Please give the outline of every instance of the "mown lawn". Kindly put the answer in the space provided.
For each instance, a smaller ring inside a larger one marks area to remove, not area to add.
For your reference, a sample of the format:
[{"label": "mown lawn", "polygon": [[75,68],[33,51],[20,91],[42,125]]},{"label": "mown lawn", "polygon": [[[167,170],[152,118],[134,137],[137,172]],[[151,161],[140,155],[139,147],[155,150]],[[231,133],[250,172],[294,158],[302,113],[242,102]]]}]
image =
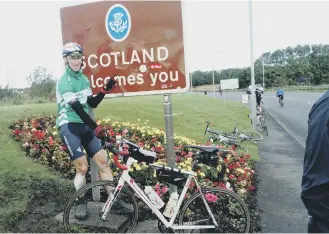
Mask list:
[{"label": "mown lawn", "polygon": [[[44,166],[38,164],[27,158],[17,142],[15,142],[10,138],[8,126],[15,120],[33,117],[56,115],[57,107],[55,103],[37,104],[1,107],[0,112],[0,182],[0,232],[16,231],[43,232],[58,232],[62,230],[54,224],[53,217],[54,213],[62,211],[65,199],[71,194],[73,187],[72,182],[61,177],[59,173],[50,170]],[[192,138],[205,144],[207,138],[204,134],[205,120],[214,122],[217,130],[231,131],[236,122],[240,122],[240,129],[251,129],[250,122],[248,118],[249,110],[245,107],[238,103],[226,101],[225,106],[223,101],[203,95],[193,94],[177,94],[172,96],[174,116],[174,134]],[[165,129],[163,95],[156,96],[146,96],[123,98],[105,99],[95,111],[96,118],[108,118],[123,121],[138,122],[138,118],[142,124],[147,120],[149,125],[159,128]],[[254,159],[258,160],[257,147],[253,145],[248,145],[249,151]],[[39,219],[33,215],[34,209],[41,206],[46,207]],[[27,215],[31,219],[21,221]]]}]

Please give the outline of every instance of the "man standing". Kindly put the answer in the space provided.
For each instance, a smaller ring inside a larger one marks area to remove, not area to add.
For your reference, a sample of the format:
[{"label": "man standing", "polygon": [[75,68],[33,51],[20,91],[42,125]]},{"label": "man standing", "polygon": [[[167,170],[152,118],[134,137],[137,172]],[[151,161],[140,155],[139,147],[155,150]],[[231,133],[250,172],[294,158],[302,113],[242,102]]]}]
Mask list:
[{"label": "man standing", "polygon": [[[110,167],[107,162],[107,156],[101,146],[100,138],[104,137],[105,133],[102,126],[95,123],[88,113],[90,107],[96,108],[103,99],[106,93],[110,91],[116,84],[115,79],[110,79],[107,83],[97,95],[93,97],[89,81],[86,76],[82,73],[82,61],[83,50],[82,46],[76,43],[71,42],[64,45],[62,53],[66,67],[64,73],[57,83],[56,94],[58,109],[58,115],[56,121],[56,125],[59,129],[60,135],[69,152],[70,158],[74,165],[76,170],[76,174],[74,180],[74,184],[76,191],[86,184],[85,177],[88,167],[87,155],[95,161],[99,171],[101,180],[113,180],[113,178]],[[78,200],[78,204],[75,214],[76,218],[83,219],[87,217],[87,203],[83,197]],[[112,193],[113,188],[107,187],[108,194]],[[83,148],[88,154],[84,155]]]},{"label": "man standing", "polygon": [[329,107],[329,91],[327,91],[313,106],[309,113],[308,126],[308,133],[304,158],[303,174],[302,179],[302,189],[301,198],[308,211],[309,216],[308,233],[329,233]]}]

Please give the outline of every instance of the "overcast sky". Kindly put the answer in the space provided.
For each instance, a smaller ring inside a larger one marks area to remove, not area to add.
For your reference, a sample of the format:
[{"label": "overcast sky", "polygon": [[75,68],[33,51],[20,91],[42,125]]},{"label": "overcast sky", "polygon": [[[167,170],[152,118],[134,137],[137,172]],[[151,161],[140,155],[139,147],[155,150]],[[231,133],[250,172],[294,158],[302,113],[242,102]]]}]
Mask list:
[{"label": "overcast sky", "polygon": [[[61,34],[60,7],[93,1],[36,1],[4,2],[0,1],[0,26],[1,30],[0,57],[0,86],[6,85],[9,79],[11,87],[26,87],[26,77],[35,67],[40,65],[49,69],[55,77],[60,76],[63,70],[63,64],[61,56],[61,49],[62,45]],[[248,1],[191,1],[186,1],[186,18],[185,22],[187,42],[186,53],[189,57],[187,66],[190,71],[201,70],[209,70],[213,67],[217,70],[225,68],[250,66],[249,21],[249,14]],[[262,1],[253,1],[254,56],[256,60],[262,53],[299,44],[329,44],[329,32],[328,28],[329,16],[329,1],[270,1],[264,0]],[[214,60],[211,59],[214,53]]]}]

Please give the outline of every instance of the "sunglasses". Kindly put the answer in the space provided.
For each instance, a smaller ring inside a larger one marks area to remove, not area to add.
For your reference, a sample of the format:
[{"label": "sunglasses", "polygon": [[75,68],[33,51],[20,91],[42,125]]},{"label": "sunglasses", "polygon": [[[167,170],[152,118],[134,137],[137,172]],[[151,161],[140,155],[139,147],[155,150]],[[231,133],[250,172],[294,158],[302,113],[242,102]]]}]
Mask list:
[{"label": "sunglasses", "polygon": [[82,56],[68,56],[68,59],[71,60],[81,61],[82,60]]}]

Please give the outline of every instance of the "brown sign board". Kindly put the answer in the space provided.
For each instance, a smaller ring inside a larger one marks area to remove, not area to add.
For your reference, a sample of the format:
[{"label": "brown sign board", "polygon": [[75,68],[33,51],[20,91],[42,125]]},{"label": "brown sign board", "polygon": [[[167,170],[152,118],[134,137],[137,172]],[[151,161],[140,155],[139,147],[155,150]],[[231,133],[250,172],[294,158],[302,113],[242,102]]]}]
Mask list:
[{"label": "brown sign board", "polygon": [[108,96],[116,96],[123,93],[127,96],[173,93],[180,93],[189,90],[189,76],[186,70],[184,43],[183,16],[182,1],[101,1],[61,8],[60,13],[61,19],[63,44],[70,42],[76,42],[82,45],[84,49],[83,73],[87,76],[91,83],[93,94],[98,93],[105,81],[114,76],[118,84]]}]

